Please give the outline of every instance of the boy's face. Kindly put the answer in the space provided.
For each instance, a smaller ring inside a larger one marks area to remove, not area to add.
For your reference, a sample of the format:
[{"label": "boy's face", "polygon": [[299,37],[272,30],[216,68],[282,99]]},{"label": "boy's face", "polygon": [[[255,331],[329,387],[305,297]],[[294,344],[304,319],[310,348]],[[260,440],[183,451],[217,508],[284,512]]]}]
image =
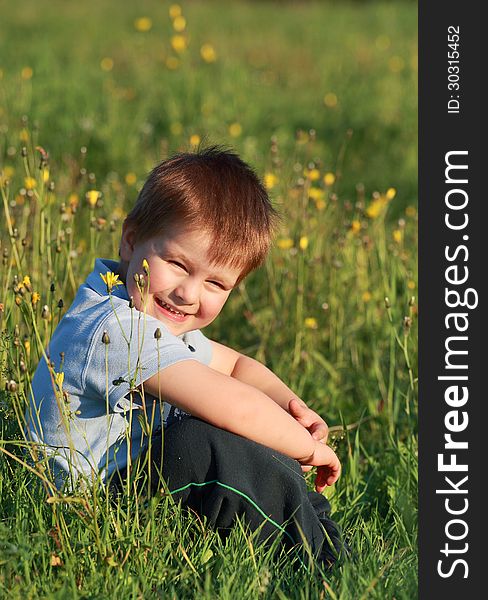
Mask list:
[{"label": "boy's face", "polygon": [[[207,257],[212,240],[207,233],[188,229],[183,226],[172,226],[169,233],[155,236],[147,240],[135,243],[135,232],[130,225],[124,224],[120,251],[120,255],[127,267],[127,271],[124,275],[128,294],[133,297],[135,307],[160,320],[176,336],[192,330],[204,328],[218,316],[241,272],[239,268],[224,266],[216,266],[210,263]],[[146,285],[142,297],[134,278],[136,273],[145,277]],[[143,260],[146,259],[149,267],[149,276],[145,275],[143,268]]]}]

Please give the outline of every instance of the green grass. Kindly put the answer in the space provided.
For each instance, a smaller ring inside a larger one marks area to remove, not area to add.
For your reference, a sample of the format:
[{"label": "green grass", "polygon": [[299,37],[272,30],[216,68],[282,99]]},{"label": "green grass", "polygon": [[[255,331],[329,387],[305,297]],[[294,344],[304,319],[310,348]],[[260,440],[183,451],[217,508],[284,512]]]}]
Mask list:
[{"label": "green grass", "polygon": [[[41,4],[28,0],[16,5],[0,0],[0,181],[1,185],[0,364],[0,588],[2,596],[16,597],[325,598],[412,598],[416,596],[417,482],[416,297],[416,8],[414,3],[359,3],[183,2],[189,46],[173,70],[166,60],[180,56],[170,47],[169,3],[149,1],[132,4],[105,0],[98,2]],[[184,515],[165,498],[147,502],[135,495],[108,505],[102,490],[80,493],[50,504],[40,478],[13,458],[23,459],[19,429],[27,391],[42,348],[98,256],[116,259],[121,222],[148,170],[164,155],[190,146],[189,137],[196,134],[213,142],[231,144],[263,175],[275,175],[270,192],[284,220],[268,263],[237,289],[207,335],[263,361],[325,418],[332,428],[344,475],[328,493],[335,514],[353,551],[353,558],[324,576],[315,565],[300,569],[289,557],[274,555],[256,543],[244,528],[237,528],[225,544],[197,519]],[[214,45],[217,62],[207,63],[199,56],[202,43]],[[133,20],[143,15],[152,18],[152,30],[136,32]],[[50,153],[45,183],[36,144]],[[95,208],[84,199],[87,190],[103,193]],[[111,71],[100,68],[102,58],[113,59]],[[235,122],[242,128],[235,138],[228,129]],[[52,319],[42,319],[42,306],[48,305]],[[41,296],[31,311],[33,291]],[[20,285],[27,274],[32,285]]]}]

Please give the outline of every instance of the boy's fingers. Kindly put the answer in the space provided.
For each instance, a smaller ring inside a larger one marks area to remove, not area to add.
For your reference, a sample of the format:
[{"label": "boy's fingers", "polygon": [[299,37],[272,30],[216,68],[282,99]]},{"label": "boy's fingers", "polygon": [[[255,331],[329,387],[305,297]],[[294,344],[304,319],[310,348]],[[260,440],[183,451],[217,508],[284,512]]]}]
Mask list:
[{"label": "boy's fingers", "polygon": [[313,467],[310,465],[301,465],[301,468],[303,472],[307,472],[311,470]]},{"label": "boy's fingers", "polygon": [[311,434],[314,439],[321,442],[326,443],[328,436],[328,427],[326,423],[322,421],[314,423],[310,429]]}]

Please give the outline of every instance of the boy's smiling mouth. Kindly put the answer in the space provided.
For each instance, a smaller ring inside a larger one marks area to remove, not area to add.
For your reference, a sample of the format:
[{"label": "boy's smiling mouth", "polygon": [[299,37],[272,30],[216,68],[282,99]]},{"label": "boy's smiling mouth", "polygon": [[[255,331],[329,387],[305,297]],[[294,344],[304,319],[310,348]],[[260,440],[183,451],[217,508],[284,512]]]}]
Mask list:
[{"label": "boy's smiling mouth", "polygon": [[161,313],[175,321],[180,322],[184,321],[188,317],[192,315],[178,310],[169,304],[155,296],[155,302],[159,309]]}]

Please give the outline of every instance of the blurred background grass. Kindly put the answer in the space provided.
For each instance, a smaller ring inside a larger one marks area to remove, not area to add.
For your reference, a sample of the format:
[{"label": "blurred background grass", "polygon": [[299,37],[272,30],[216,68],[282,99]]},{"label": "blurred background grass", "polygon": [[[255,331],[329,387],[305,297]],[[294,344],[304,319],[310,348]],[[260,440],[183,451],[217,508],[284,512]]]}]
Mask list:
[{"label": "blurred background grass", "polygon": [[[184,3],[185,29],[177,33],[168,14],[170,3],[152,0],[131,3],[103,0],[78,3],[55,0],[45,4],[29,0],[17,4],[1,0],[0,68],[3,74],[0,122],[5,134],[1,143],[18,147],[18,125],[23,114],[29,116],[52,155],[58,159],[78,156],[81,145],[88,147],[87,168],[97,174],[134,172],[142,177],[163,154],[186,145],[194,133],[213,142],[229,142],[261,171],[267,166],[270,136],[276,135],[288,162],[294,160],[294,138],[298,130],[317,131],[316,155],[333,172],[347,129],[353,129],[342,186],[343,193],[351,197],[356,183],[363,182],[368,192],[395,184],[398,191],[397,208],[416,201],[416,91],[417,69],[415,4],[411,2],[248,2],[196,1]],[[171,44],[175,35],[181,35],[185,49],[179,53]],[[205,59],[200,50],[207,45]]]}]

